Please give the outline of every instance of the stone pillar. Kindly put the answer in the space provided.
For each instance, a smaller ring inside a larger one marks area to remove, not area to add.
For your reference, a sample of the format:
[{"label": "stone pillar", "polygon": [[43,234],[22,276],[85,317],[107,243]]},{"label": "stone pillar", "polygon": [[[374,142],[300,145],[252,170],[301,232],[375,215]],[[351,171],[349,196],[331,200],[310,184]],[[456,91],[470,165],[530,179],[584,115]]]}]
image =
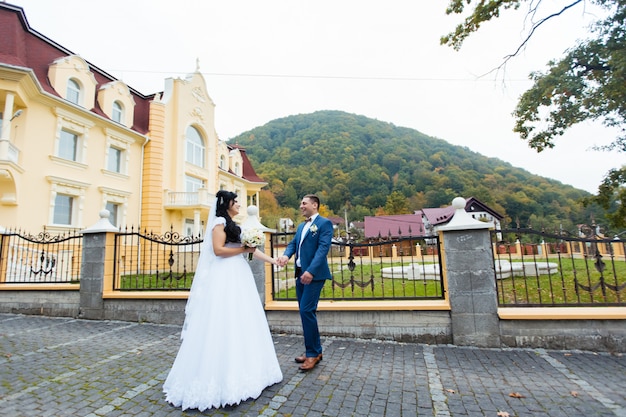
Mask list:
[{"label": "stone pillar", "polygon": [[111,260],[114,234],[118,229],[110,223],[109,218],[110,213],[106,210],[100,211],[100,220],[94,225],[82,231],[83,235],[82,261],[81,266],[80,293],[79,318],[88,319],[100,320],[104,319],[104,301],[103,296],[104,284],[107,270],[112,268]]},{"label": "stone pillar", "polygon": [[458,345],[485,347],[500,347],[499,318],[497,312],[497,294],[495,280],[494,261],[489,229],[493,228],[493,224],[475,220],[465,212],[465,200],[457,196],[452,204],[456,211],[451,221],[439,229],[443,237],[444,253],[444,265],[448,286],[448,296],[450,300],[453,344]]}]

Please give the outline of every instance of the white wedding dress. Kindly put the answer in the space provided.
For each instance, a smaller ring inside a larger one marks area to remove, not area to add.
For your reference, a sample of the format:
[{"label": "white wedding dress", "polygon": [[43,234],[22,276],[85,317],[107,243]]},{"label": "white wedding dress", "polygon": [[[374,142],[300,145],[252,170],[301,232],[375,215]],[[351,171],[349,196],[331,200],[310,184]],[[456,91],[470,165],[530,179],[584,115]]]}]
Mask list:
[{"label": "white wedding dress", "polygon": [[246,254],[223,258],[215,256],[210,241],[212,237],[212,224],[225,224],[225,218],[210,219],[186,308],[185,322],[181,336],[182,342],[176,358],[163,387],[167,402],[183,409],[195,409],[202,410],[238,404],[248,398],[257,398],[266,387],[282,381],[283,376],[277,359],[271,334]]}]

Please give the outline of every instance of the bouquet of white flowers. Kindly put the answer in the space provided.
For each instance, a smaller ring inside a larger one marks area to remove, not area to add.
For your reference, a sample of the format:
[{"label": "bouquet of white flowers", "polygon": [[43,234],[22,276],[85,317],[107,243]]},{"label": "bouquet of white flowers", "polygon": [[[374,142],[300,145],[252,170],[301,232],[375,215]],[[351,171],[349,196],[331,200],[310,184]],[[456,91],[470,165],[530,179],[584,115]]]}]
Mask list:
[{"label": "bouquet of white flowers", "polygon": [[[258,229],[254,228],[244,229],[241,237],[243,246],[247,247],[254,248],[264,245],[265,241],[265,236],[264,232]],[[253,253],[248,253],[248,260],[252,260],[253,256]]]}]

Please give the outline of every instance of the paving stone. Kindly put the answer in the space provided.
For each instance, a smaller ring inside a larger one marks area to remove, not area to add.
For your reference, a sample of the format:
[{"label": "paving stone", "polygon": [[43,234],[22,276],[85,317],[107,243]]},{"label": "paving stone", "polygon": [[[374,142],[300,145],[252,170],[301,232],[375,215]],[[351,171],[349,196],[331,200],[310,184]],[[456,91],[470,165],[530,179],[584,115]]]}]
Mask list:
[{"label": "paving stone", "polygon": [[306,375],[299,372],[293,358],[303,352],[301,335],[274,334],[276,352],[284,374],[283,381],[265,390],[258,399],[245,401],[238,406],[207,410],[201,413],[196,410],[182,411],[164,402],[162,384],[178,350],[180,328],[176,326],[0,314],[0,416],[22,417],[83,416],[95,417],[246,416],[286,417],[401,416],[495,416],[500,411],[508,412],[510,416],[626,416],[626,356],[579,351],[549,351],[541,349],[486,349],[445,345],[428,345],[330,337],[323,337],[324,361]]}]

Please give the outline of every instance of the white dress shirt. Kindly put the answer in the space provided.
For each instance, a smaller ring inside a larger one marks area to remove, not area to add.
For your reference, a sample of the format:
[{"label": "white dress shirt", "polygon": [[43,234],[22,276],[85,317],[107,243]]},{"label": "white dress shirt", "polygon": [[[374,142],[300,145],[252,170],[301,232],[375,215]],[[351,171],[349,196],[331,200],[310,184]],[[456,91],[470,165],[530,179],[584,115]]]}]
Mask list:
[{"label": "white dress shirt", "polygon": [[316,213],[310,217],[304,225],[303,228],[298,246],[298,254],[296,262],[296,267],[301,267],[300,260],[299,251],[300,253],[300,247],[304,238],[308,232],[312,224],[318,215],[320,213]]}]

